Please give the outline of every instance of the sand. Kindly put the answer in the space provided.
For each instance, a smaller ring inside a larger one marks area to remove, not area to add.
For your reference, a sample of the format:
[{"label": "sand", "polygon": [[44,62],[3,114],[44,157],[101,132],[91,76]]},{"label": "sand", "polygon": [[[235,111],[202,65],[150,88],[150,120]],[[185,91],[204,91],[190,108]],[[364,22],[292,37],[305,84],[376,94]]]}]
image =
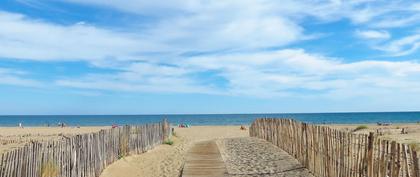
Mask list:
[{"label": "sand", "polygon": [[312,177],[309,171],[305,168],[295,159],[290,155],[269,142],[260,139],[248,137],[241,138],[233,138],[221,139],[216,141],[223,158],[228,171],[229,177],[251,177],[255,176],[276,177]]},{"label": "sand", "polygon": [[[200,141],[212,140],[216,140],[227,166],[228,172],[234,176],[254,176],[251,174],[265,174],[262,176],[311,176],[305,169],[301,169],[297,161],[290,157],[283,151],[270,143],[248,137],[248,131],[243,131],[239,130],[239,126],[194,126],[190,128],[175,128],[176,136],[173,141],[175,142],[172,146],[166,145],[161,145],[154,149],[144,154],[127,157],[112,164],[104,170],[101,177],[118,177],[122,176],[129,177],[178,177],[182,168],[185,158],[186,153],[193,144]],[[382,136],[388,138],[403,142],[420,142],[420,131],[418,131],[420,125],[416,124],[399,124],[386,127],[373,125],[367,125],[369,129],[358,131],[355,133],[367,133],[370,131],[376,131],[379,127],[390,132]],[[351,131],[359,125],[325,125],[346,131]],[[409,134],[401,134],[399,133],[403,127],[407,128]],[[288,159],[286,163],[274,160],[276,159]]]},{"label": "sand", "polygon": [[[338,129],[345,131],[353,132],[354,130],[357,127],[362,125],[367,126],[367,129],[364,129],[356,131],[353,133],[360,133],[367,134],[370,132],[380,132],[383,134],[379,137],[389,140],[393,140],[401,143],[405,143],[413,145],[420,147],[420,124],[416,123],[411,123],[413,124],[394,124],[387,126],[379,126],[375,124],[350,124],[330,125],[326,125],[324,126],[329,126],[333,128]],[[403,134],[401,133],[403,128],[404,128],[407,133]]]},{"label": "sand", "polygon": [[194,126],[190,128],[175,128],[176,137],[174,137],[174,143],[172,146],[166,145],[161,145],[146,153],[127,157],[112,164],[103,171],[100,177],[175,177],[179,177],[180,172],[184,163],[186,153],[191,146],[196,142],[210,140],[214,140],[226,138],[245,137],[249,136],[248,131],[239,130],[239,126]]},{"label": "sand", "polygon": [[0,127],[0,153],[19,147],[30,141],[38,141],[55,140],[59,140],[66,136],[66,137],[87,133],[100,131],[101,129],[112,128],[110,127],[93,126],[91,127],[82,127],[78,128],[74,127],[63,127],[65,128],[57,127],[26,127],[22,128],[16,127]]},{"label": "sand", "polygon": [[[240,131],[239,126],[194,126],[190,128],[175,128],[176,135],[172,138],[174,145],[161,145],[143,154],[130,156],[124,158],[112,164],[105,169],[101,176],[102,177],[178,177],[183,166],[186,153],[193,144],[200,141],[213,140],[217,142],[225,161],[229,162],[227,165],[228,171],[236,176],[250,176],[242,173],[244,170],[253,173],[274,173],[274,166],[282,166],[273,162],[268,163],[263,161],[269,161],[270,155],[282,156],[280,149],[276,148],[268,143],[257,143],[253,140],[249,138],[241,139],[241,137],[248,137],[250,132],[241,130]],[[62,128],[56,127],[26,127],[22,129],[15,127],[0,127],[0,152],[19,146],[31,140],[44,140],[59,139],[68,136],[98,131],[109,127],[83,127],[79,128],[69,127]],[[383,133],[382,138],[389,139],[404,143],[415,144],[420,148],[420,124],[394,124],[390,126],[379,126],[372,124],[367,124],[368,129],[356,131],[355,133],[367,133],[371,131],[375,132],[379,130]],[[346,131],[353,131],[358,125],[323,125]],[[409,134],[400,134],[403,127]],[[265,165],[250,166],[250,164],[263,164]],[[300,173],[298,170],[297,177],[301,174],[305,175],[305,172]],[[257,160],[263,160],[261,163]]]}]

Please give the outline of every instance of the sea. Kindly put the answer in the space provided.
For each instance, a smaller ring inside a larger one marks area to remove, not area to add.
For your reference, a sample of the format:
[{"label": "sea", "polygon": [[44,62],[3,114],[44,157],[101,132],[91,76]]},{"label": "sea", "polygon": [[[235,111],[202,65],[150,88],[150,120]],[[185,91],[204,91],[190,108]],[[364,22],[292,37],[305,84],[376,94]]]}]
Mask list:
[{"label": "sea", "polygon": [[420,112],[353,112],[349,113],[288,113],[234,114],[173,114],[151,115],[6,115],[0,116],[0,126],[17,126],[21,123],[25,126],[56,126],[60,123],[64,123],[69,126],[109,126],[114,124],[119,125],[128,125],[154,123],[166,119],[173,125],[182,124],[188,124],[192,126],[197,125],[250,125],[256,118],[290,118],[309,123],[322,124],[366,124],[382,122],[383,123],[420,123]]}]

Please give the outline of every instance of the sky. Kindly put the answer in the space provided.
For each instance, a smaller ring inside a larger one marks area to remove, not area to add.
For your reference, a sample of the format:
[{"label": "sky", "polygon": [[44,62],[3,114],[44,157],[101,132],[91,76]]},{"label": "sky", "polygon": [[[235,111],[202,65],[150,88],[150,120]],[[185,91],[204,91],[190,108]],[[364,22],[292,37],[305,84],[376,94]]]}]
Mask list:
[{"label": "sky", "polygon": [[169,0],[162,1],[122,0],[1,0],[0,5],[0,114],[161,114],[252,113],[406,111],[420,111],[420,2],[405,0],[333,0],[329,1],[319,0]]}]

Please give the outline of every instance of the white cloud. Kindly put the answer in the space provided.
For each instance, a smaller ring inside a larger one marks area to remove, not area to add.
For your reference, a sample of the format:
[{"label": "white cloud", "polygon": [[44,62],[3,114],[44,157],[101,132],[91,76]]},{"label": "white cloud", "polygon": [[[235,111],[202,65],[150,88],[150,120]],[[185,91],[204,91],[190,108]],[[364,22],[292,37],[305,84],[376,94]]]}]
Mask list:
[{"label": "white cloud", "polygon": [[86,25],[77,24],[68,26],[59,25],[37,20],[30,19],[22,15],[0,11],[0,23],[2,27],[0,29],[0,57],[35,60],[100,60],[109,58],[124,59],[134,59],[142,52],[162,51],[166,48],[162,45],[155,44],[151,41],[148,41],[147,44],[140,40],[137,40],[138,36],[133,34],[129,34],[114,32],[108,30]]},{"label": "white cloud", "polygon": [[386,17],[372,24],[371,26],[377,28],[399,28],[407,26],[419,24],[417,23],[420,22],[420,16],[418,13],[413,15],[407,17],[407,16],[390,17]]},{"label": "white cloud", "polygon": [[[10,58],[45,60],[87,60],[98,63],[108,59],[119,60],[144,60],[145,55],[152,53],[166,53],[158,58],[170,58],[174,55],[191,51],[213,51],[228,50],[232,51],[245,50],[253,50],[262,48],[286,46],[304,40],[308,39],[317,34],[310,34],[300,25],[307,17],[323,22],[345,19],[349,19],[356,24],[372,24],[394,12],[406,11],[415,12],[416,8],[406,9],[413,3],[381,3],[367,0],[351,1],[283,1],[257,0],[238,0],[218,1],[196,0],[145,1],[131,0],[118,1],[114,0],[59,0],[62,1],[108,7],[136,14],[141,14],[146,18],[151,17],[153,21],[139,27],[121,30],[100,28],[84,23],[77,23],[73,25],[60,25],[36,19],[31,19],[23,15],[5,12],[0,12],[0,44],[5,47],[0,48],[0,56]],[[374,35],[372,30],[367,36],[385,38],[386,34],[382,31],[378,31]],[[37,2],[28,1],[29,4]]]},{"label": "white cloud", "polygon": [[93,26],[83,23],[77,23],[73,25],[61,25],[30,18],[20,14],[0,12],[0,45],[4,46],[0,50],[0,57],[36,60],[87,60],[91,62],[98,62],[109,59],[118,60],[142,60],[144,56],[153,53],[179,54],[193,50],[198,51],[236,50],[261,48],[275,46],[283,46],[304,39],[303,30],[300,26],[286,18],[268,15],[261,11],[250,9],[242,10],[236,13],[229,13],[230,9],[226,7],[215,7],[211,6],[202,13],[188,16],[176,16],[161,20],[147,27],[139,29],[129,29],[122,33],[117,29],[106,29]]},{"label": "white cloud", "polygon": [[25,78],[26,73],[22,71],[17,70],[13,70],[5,68],[0,68],[0,85],[12,85],[16,86],[33,87],[41,87],[44,85],[40,82],[35,80]]},{"label": "white cloud", "polygon": [[[398,62],[382,61],[372,61],[344,62],[337,59],[307,53],[301,49],[286,49],[284,50],[272,51],[243,54],[212,55],[179,59],[176,66],[170,66],[150,64],[142,64],[128,68],[126,71],[117,74],[89,76],[83,78],[62,80],[58,81],[58,85],[80,88],[113,90],[134,91],[144,91],[153,92],[157,91],[168,92],[220,94],[237,95],[243,95],[255,97],[280,97],[285,96],[308,97],[344,98],[362,96],[384,95],[394,92],[420,94],[420,63],[413,61]],[[215,87],[209,83],[202,83],[201,78],[193,76],[206,71],[214,71],[227,82],[224,86]]]},{"label": "white cloud", "polygon": [[[292,18],[296,20],[306,16],[311,16],[324,21],[331,21],[345,18],[350,20],[356,24],[368,24],[382,26],[381,23],[388,27],[397,27],[393,25],[386,25],[386,21],[392,23],[392,19],[399,21],[404,19],[408,16],[414,17],[420,10],[418,1],[385,1],[363,0],[344,1],[338,0],[329,1],[323,0],[318,1],[308,0],[285,0],[281,1],[267,0],[233,0],[219,1],[197,0],[180,0],[152,1],[130,0],[56,0],[61,1],[107,7],[131,13],[149,16],[155,16],[168,18],[173,17],[179,17],[188,18],[192,16],[200,16],[206,14],[235,14],[248,16],[251,15],[259,15],[264,14]],[[403,25],[411,25],[404,21]],[[379,21],[379,25],[375,23]]]},{"label": "white cloud", "polygon": [[356,36],[357,36],[364,39],[388,39],[392,36],[386,31],[370,30],[360,31],[362,30],[358,30],[355,32]]},{"label": "white cloud", "polygon": [[403,56],[412,54],[417,51],[420,47],[420,34],[415,34],[413,35],[405,36],[405,37],[395,40],[389,42],[381,46],[376,47],[376,49],[384,51],[388,53],[389,55],[394,56]]},{"label": "white cloud", "polygon": [[[264,93],[271,95],[277,92],[282,93],[286,92],[290,89],[327,90],[336,90],[345,89],[348,87],[365,85],[360,88],[376,87],[381,90],[383,85],[382,80],[388,80],[397,82],[408,81],[420,75],[420,64],[413,62],[396,62],[374,61],[365,61],[349,63],[344,63],[337,60],[316,55],[308,54],[301,50],[293,50],[289,49],[252,55],[233,55],[197,58],[192,60],[193,64],[206,69],[220,69],[224,71],[223,75],[233,84],[233,92],[241,92],[245,88],[250,89],[252,93],[254,89],[258,90],[264,87]],[[405,85],[395,85],[394,87],[402,87]]]},{"label": "white cloud", "polygon": [[114,74],[91,74],[78,79],[77,78],[73,78],[57,80],[56,84],[60,86],[88,89],[121,91],[140,92],[165,92],[188,93],[211,93],[215,94],[215,90],[207,85],[201,85],[187,75],[195,71],[184,68],[180,68],[176,66],[163,65],[147,63],[133,63],[119,69],[124,70]]},{"label": "white cloud", "polygon": [[[54,83],[60,86],[100,90],[156,92],[206,93],[211,94],[245,95],[262,97],[281,96],[335,95],[337,97],[360,96],[391,93],[395,91],[402,93],[419,93],[420,64],[414,61],[399,62],[379,61],[366,61],[352,62],[310,53],[302,49],[287,49],[260,52],[269,47],[281,47],[285,48],[289,45],[306,39],[313,34],[307,34],[301,23],[308,19],[320,23],[348,19],[355,25],[372,25],[396,11],[402,11],[408,4],[388,3],[378,3],[369,0],[349,1],[279,1],[257,0],[200,1],[190,0],[185,1],[173,0],[160,2],[128,0],[123,1],[109,0],[66,0],[72,2],[105,6],[153,18],[155,21],[142,27],[123,30],[91,26],[87,23],[79,23],[72,25],[62,25],[31,18],[14,13],[0,12],[0,57],[33,60],[83,60],[100,67],[118,69],[113,74],[95,74],[91,73],[79,78],[62,78]],[[379,49],[398,55],[406,55],[418,50],[420,37],[414,35],[387,43]],[[358,36],[367,39],[388,39],[392,36],[386,31],[372,28],[372,30],[355,32]],[[214,72],[216,77],[224,81],[219,87],[215,83],[202,81],[200,72]],[[212,52],[221,50],[227,52],[223,54],[210,54],[190,57],[181,55],[190,52]],[[9,73],[5,76],[16,76]],[[410,9],[408,14],[416,10]],[[148,53],[156,54],[149,57]]]},{"label": "white cloud", "polygon": [[[221,14],[232,13],[240,13],[240,15],[255,15],[255,12],[262,11],[266,14],[276,15],[276,14],[296,16],[305,15],[314,16],[321,19],[333,19],[347,17],[356,22],[366,22],[374,17],[390,11],[391,5],[375,4],[375,2],[369,0],[347,1],[318,1],[302,0],[298,1],[290,0],[279,1],[265,0],[236,0],[218,1],[196,0],[180,0],[158,1],[152,1],[126,0],[122,1],[116,0],[110,0],[106,1],[98,0],[61,0],[64,1],[78,3],[104,6],[113,8],[128,12],[146,15],[159,16],[186,16],[186,14],[199,15],[216,12]],[[374,9],[369,6],[366,8],[360,8],[361,5],[369,5],[374,4],[379,7]]]}]

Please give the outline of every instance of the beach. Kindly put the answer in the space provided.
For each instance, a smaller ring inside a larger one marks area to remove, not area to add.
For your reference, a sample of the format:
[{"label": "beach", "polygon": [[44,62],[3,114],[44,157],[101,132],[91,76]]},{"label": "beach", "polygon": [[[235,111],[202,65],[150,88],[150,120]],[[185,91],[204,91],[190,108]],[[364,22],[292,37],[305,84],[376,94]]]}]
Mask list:
[{"label": "beach", "polygon": [[[196,143],[211,140],[215,140],[220,150],[229,172],[238,174],[255,173],[275,173],[279,164],[274,163],[262,164],[266,163],[272,154],[277,154],[278,157],[284,157],[280,149],[269,143],[253,138],[249,138],[249,134],[248,130],[240,130],[240,126],[193,126],[189,128],[182,128],[174,127],[174,134],[171,138],[173,145],[163,144],[158,146],[145,153],[137,155],[129,155],[111,164],[102,172],[101,177],[118,177],[122,175],[126,177],[178,177],[183,167],[188,150]],[[33,140],[42,141],[46,140],[59,139],[68,136],[98,131],[102,129],[112,128],[108,126],[93,126],[91,127],[66,127],[62,128],[58,127],[27,127],[23,128],[11,127],[4,127],[0,128],[1,147],[0,151],[4,152],[10,149],[20,146],[26,142]],[[414,145],[420,145],[420,125],[414,123],[410,124],[394,124],[387,126],[379,126],[375,124],[337,124],[323,125],[344,131],[366,134],[380,130],[382,133],[381,137],[387,139]],[[294,172],[289,172],[300,176],[307,176],[309,172],[303,171],[298,171]],[[367,128],[356,131],[357,126],[365,125]],[[401,134],[402,128],[404,128],[407,134]],[[255,167],[249,164],[260,164]],[[298,164],[289,166],[295,168]],[[290,167],[282,165],[286,168]]]},{"label": "beach", "polygon": [[[342,124],[324,125],[327,126],[344,131],[351,132],[358,134],[367,134],[370,132],[375,132],[380,138],[388,140],[392,140],[396,141],[400,143],[404,143],[416,146],[420,148],[420,123],[404,123],[406,124],[398,123],[394,124],[386,125],[368,124]],[[356,131],[354,130],[359,127],[364,127],[361,129]],[[406,133],[402,134],[403,128]]]},{"label": "beach", "polygon": [[[136,177],[147,176],[156,177],[160,176],[167,177],[178,177],[185,159],[185,155],[190,147],[196,142],[210,140],[216,140],[218,145],[225,160],[228,170],[233,173],[240,173],[243,171],[255,173],[259,172],[264,173],[274,173],[278,164],[269,164],[254,166],[250,166],[250,164],[263,164],[267,161],[258,162],[259,159],[270,159],[270,156],[279,152],[279,149],[274,148],[269,145],[262,143],[255,143],[255,140],[245,138],[241,140],[241,138],[249,136],[247,131],[239,130],[239,126],[194,126],[190,128],[175,128],[176,135],[173,145],[161,145],[154,149],[144,154],[127,157],[112,164],[102,172],[101,177],[117,177],[123,174],[128,177]],[[357,131],[354,133],[364,133],[373,132],[380,128],[389,131],[382,137],[400,142],[404,142],[412,144],[420,144],[420,125],[416,124],[396,124],[389,126],[377,126],[373,124],[368,124],[366,129]],[[345,131],[351,131],[362,124],[341,124],[337,125],[333,124],[328,126]],[[409,134],[400,134],[401,127],[407,127]],[[265,149],[265,153],[259,153],[261,156],[254,157],[257,153],[258,149]],[[297,176],[304,176],[308,173],[299,171],[294,173]],[[229,157],[228,152],[235,155]],[[238,152],[248,152],[250,153],[241,154]]]},{"label": "beach", "polygon": [[59,140],[63,138],[75,135],[101,131],[101,129],[105,129],[112,128],[109,126],[90,126],[88,127],[79,127],[81,128],[73,127],[26,127],[22,128],[16,127],[0,127],[0,153],[15,148],[20,147],[26,143],[30,141],[38,141]]},{"label": "beach", "polygon": [[154,149],[143,154],[127,157],[116,162],[107,167],[102,173],[101,177],[120,177],[123,173],[125,177],[178,177],[184,163],[186,153],[193,144],[200,141],[213,140],[228,138],[248,137],[248,131],[240,130],[240,126],[193,126],[189,128],[175,128],[175,136],[173,137],[174,143],[173,145],[161,145]]}]

